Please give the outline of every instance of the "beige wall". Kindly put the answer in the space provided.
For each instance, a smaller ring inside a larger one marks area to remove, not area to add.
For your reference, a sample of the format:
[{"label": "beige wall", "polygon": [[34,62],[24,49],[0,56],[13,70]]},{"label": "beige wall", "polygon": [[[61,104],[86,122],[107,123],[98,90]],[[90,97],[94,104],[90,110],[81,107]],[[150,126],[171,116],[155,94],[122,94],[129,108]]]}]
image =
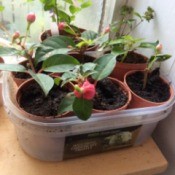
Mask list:
[{"label": "beige wall", "polygon": [[[161,66],[162,72],[165,75],[169,75],[174,83],[175,83],[175,66],[174,62],[175,58],[175,1],[171,0],[162,1],[160,0],[130,0],[129,3],[133,5],[138,11],[143,12],[147,8],[145,7],[150,6],[155,9],[156,13],[156,16],[154,20],[149,23],[145,23],[140,26],[134,33],[137,37],[146,38],[153,41],[159,39],[161,43],[162,43],[164,47],[163,51],[164,53],[168,53],[172,55],[171,59],[167,61]],[[159,124],[154,134],[154,137],[160,148],[167,159],[169,163],[169,166],[167,170],[163,175],[175,175],[175,136],[174,138],[175,132],[175,110],[174,108],[171,115],[161,122]]]}]

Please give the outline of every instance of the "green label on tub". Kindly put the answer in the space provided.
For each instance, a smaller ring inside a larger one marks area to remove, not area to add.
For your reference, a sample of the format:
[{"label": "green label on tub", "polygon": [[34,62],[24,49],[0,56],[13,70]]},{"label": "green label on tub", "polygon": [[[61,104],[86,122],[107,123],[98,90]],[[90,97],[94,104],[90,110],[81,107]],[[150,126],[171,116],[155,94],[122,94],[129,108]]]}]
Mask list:
[{"label": "green label on tub", "polygon": [[65,142],[64,155],[64,159],[67,159],[97,153],[120,148],[131,146],[133,145],[138,135],[141,125],[138,126],[131,127],[116,129],[97,132],[96,132],[85,134],[70,136],[66,137]]}]

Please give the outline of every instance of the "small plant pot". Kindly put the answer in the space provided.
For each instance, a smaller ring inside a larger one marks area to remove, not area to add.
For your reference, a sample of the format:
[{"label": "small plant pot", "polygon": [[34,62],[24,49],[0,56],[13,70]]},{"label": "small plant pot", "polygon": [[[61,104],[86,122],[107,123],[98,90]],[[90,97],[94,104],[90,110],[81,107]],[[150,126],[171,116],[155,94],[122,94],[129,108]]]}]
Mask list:
[{"label": "small plant pot", "polygon": [[92,56],[84,54],[82,56],[80,53],[74,52],[70,52],[69,55],[75,58],[81,63],[93,62],[96,58]]},{"label": "small plant pot", "polygon": [[[169,86],[169,98],[167,98],[167,100],[161,102],[157,102],[151,101],[142,97],[134,92],[130,87],[128,84],[127,79],[127,78],[135,73],[139,72],[143,74],[145,72],[143,71],[130,71],[126,73],[124,78],[124,82],[131,92],[132,96],[132,98],[131,102],[129,106],[129,108],[135,108],[152,107],[162,105],[170,101],[174,96],[174,90],[172,86],[172,85],[168,84],[170,83],[164,79],[165,78],[159,77],[161,82]],[[156,93],[155,90],[154,93]],[[162,95],[163,97],[163,94]]]},{"label": "small plant pot", "polygon": [[[13,80],[16,84],[18,87],[24,82],[32,77],[27,73],[17,72],[11,72],[11,75]],[[25,68],[27,66],[27,62],[29,61],[25,60],[19,63],[19,64],[23,65]]]},{"label": "small plant pot", "polygon": [[[51,31],[52,30],[48,30],[44,31],[41,35],[40,34],[39,41],[42,42],[47,39],[47,38],[52,36]],[[62,35],[67,36],[73,38],[75,42],[76,43],[79,41],[76,39],[74,39],[76,37],[64,31],[59,31],[59,35]],[[87,47],[85,52],[97,51],[96,50],[98,49],[98,45],[91,45],[93,46],[89,46]],[[80,50],[76,49],[69,52],[70,53],[79,53],[79,51]],[[79,29],[81,33],[85,31],[85,29],[83,29],[79,28]]]},{"label": "small plant pot", "polygon": [[[105,104],[105,106],[109,106],[110,109],[99,109],[100,105],[97,110],[97,105],[99,101],[103,101],[101,102],[104,103],[106,102],[100,99],[96,99],[99,98],[97,94],[93,103],[95,104],[93,110],[94,113],[98,113],[115,112],[123,110],[127,108],[131,100],[131,94],[129,90],[125,84],[118,80],[110,77],[106,78],[110,81],[114,86],[112,86],[111,92],[107,92],[109,96],[109,98],[108,100],[108,95],[106,101],[109,102]],[[96,88],[98,94],[100,94],[100,92],[98,89],[98,82]],[[115,106],[116,102],[118,106],[116,108]],[[116,88],[118,92],[116,94]],[[116,86],[118,86],[115,88],[113,87]],[[114,99],[110,99],[111,98],[113,98],[114,96]],[[103,91],[103,90],[101,91],[102,93]],[[109,85],[110,87],[110,84]]]},{"label": "small plant pot", "polygon": [[[50,95],[47,95],[50,97],[45,97],[41,89],[34,79],[31,79],[26,81],[22,84],[19,87],[16,94],[16,98],[17,106],[22,114],[27,118],[29,118],[36,121],[40,121],[42,122],[50,120],[57,118],[70,116],[72,114],[71,112],[67,112],[60,115],[57,114],[57,109],[54,109],[60,104],[57,104],[57,101],[60,101],[55,98],[55,94],[58,92],[66,94],[68,90],[59,91],[53,92],[52,91]],[[43,113],[46,111],[47,114]],[[62,98],[62,97],[63,96],[59,97]],[[42,114],[42,115],[40,114],[41,112]]]},{"label": "small plant pot", "polygon": [[136,55],[136,57],[141,58],[146,61],[143,62],[145,63],[130,63],[120,62],[118,61],[111,75],[111,77],[113,77],[119,79],[120,81],[124,81],[124,75],[128,72],[134,70],[144,70],[146,68],[147,64],[147,60],[148,58],[143,55],[139,54],[135,52],[131,53]]}]

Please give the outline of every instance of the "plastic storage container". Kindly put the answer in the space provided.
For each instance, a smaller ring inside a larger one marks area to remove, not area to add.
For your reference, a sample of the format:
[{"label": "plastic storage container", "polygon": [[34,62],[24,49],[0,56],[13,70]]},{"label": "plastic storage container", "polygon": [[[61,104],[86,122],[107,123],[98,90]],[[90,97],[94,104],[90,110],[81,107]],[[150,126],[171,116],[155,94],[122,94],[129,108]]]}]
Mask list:
[{"label": "plastic storage container", "polygon": [[14,124],[19,142],[23,150],[30,155],[41,160],[50,161],[60,161],[71,158],[92,154],[125,147],[139,145],[149,138],[156,126],[158,122],[168,116],[172,109],[175,100],[174,98],[168,103],[162,106],[127,110],[121,111],[116,113],[114,112],[109,113],[93,114],[91,118],[87,121],[82,121],[74,116],[70,117],[51,120],[46,123],[35,121],[24,117],[20,112],[15,105],[13,97],[15,92],[14,91],[13,84],[9,77],[9,73],[4,73],[3,82],[3,93],[4,105],[9,117]]}]

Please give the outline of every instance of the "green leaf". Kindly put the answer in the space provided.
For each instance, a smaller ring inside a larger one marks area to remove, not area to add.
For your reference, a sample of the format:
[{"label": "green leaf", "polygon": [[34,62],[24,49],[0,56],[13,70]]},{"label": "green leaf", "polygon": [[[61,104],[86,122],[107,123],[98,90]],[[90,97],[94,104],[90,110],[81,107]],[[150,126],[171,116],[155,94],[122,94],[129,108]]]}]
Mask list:
[{"label": "green leaf", "polygon": [[98,64],[97,65],[95,68],[96,74],[95,72],[92,76],[92,78],[98,81],[110,75],[114,68],[116,64],[116,55],[112,54],[107,54],[95,60],[94,63]]},{"label": "green leaf", "polygon": [[49,37],[47,40],[43,41],[43,42],[40,46],[36,51],[35,58],[35,62],[38,63],[46,59],[51,55],[52,57],[55,54],[64,54],[68,52],[69,51],[68,46],[70,46],[75,47],[75,43],[74,42],[71,38],[64,36],[51,36],[53,37]]},{"label": "green leaf", "polygon": [[108,34],[104,34],[106,35],[103,35],[99,37],[96,38],[94,42],[96,45],[100,45],[100,46],[107,42],[108,42],[109,36],[108,38]]},{"label": "green leaf", "polygon": [[86,63],[82,65],[82,70],[84,73],[88,71],[93,71],[95,68],[97,64],[89,62],[90,63]]},{"label": "green leaf", "polygon": [[17,55],[21,52],[20,51],[14,48],[4,47],[0,47],[0,56],[6,56]]},{"label": "green leaf", "polygon": [[157,42],[143,42],[138,46],[141,48],[150,48],[155,49],[158,44],[159,44],[159,41],[155,41]]},{"label": "green leaf", "polygon": [[137,12],[134,12],[135,17],[136,16],[141,20],[142,20],[142,16]]},{"label": "green leaf", "polygon": [[79,119],[83,120],[87,120],[91,115],[92,112],[93,102],[89,100],[86,100],[82,98],[75,98],[74,102],[73,103],[73,110]]},{"label": "green leaf", "polygon": [[81,9],[81,8],[71,5],[69,8],[69,11],[72,13],[70,14],[74,14],[82,10]]},{"label": "green leaf", "polygon": [[76,35],[75,31],[70,29],[70,28],[66,26],[64,29],[64,31],[68,33],[68,34],[75,35]]},{"label": "green leaf", "polygon": [[44,56],[40,58],[40,61],[44,61],[53,56],[60,54],[67,54],[69,50],[70,51],[72,49],[64,48],[60,48],[62,49],[57,49],[50,51],[44,55]]},{"label": "green leaf", "polygon": [[59,9],[57,15],[59,19],[59,21],[66,22],[69,24],[71,21],[71,19],[69,15],[63,11],[64,10]]},{"label": "green leaf", "polygon": [[83,32],[81,35],[81,37],[87,40],[93,40],[97,38],[98,34],[96,32],[88,30],[88,31]]},{"label": "green leaf", "polygon": [[75,96],[72,94],[67,94],[61,102],[61,103],[58,109],[58,114],[61,114],[65,112],[72,111],[73,111],[73,110],[72,106],[75,99]]},{"label": "green leaf", "polygon": [[19,72],[26,72],[26,68],[23,66],[19,64],[6,64],[2,63],[1,65],[0,63],[0,70],[6,71]]},{"label": "green leaf", "polygon": [[92,5],[92,2],[91,1],[87,1],[81,4],[81,8],[86,8]]},{"label": "green leaf", "polygon": [[[172,55],[164,54],[160,54],[155,57],[155,61],[163,62],[164,61],[170,58],[171,56]],[[154,57],[153,55],[150,60],[151,62],[152,58],[153,57]]]},{"label": "green leaf", "polygon": [[112,50],[112,54],[116,55],[116,57],[120,55],[123,55],[127,53],[127,51],[122,48],[124,47],[121,47],[117,45],[118,46],[114,46]]},{"label": "green leaf", "polygon": [[35,0],[25,0],[28,2],[33,2]]},{"label": "green leaf", "polygon": [[66,3],[73,4],[73,1],[71,0],[65,0]]},{"label": "green leaf", "polygon": [[30,74],[40,86],[43,91],[45,95],[46,96],[47,96],[49,92],[52,88],[54,84],[54,82],[53,77],[52,79],[49,75],[38,73],[40,74],[36,74],[31,71],[29,71]]},{"label": "green leaf", "polygon": [[117,39],[110,41],[109,44],[110,45],[123,44],[125,44],[125,40],[123,39]]},{"label": "green leaf", "polygon": [[40,2],[42,2],[44,6],[44,10],[46,11],[53,10],[56,5],[56,0],[40,0]]},{"label": "green leaf", "polygon": [[43,64],[43,70],[47,72],[59,72],[57,73],[65,72],[71,70],[73,70],[75,66],[80,64],[74,57],[67,55],[63,55],[59,54],[61,55],[55,55],[46,60]]},{"label": "green leaf", "polygon": [[61,78],[59,77],[55,78],[54,79],[54,84],[58,85],[56,86],[60,85],[61,81]]},{"label": "green leaf", "polygon": [[3,5],[0,5],[0,12],[2,12],[5,8]]}]

